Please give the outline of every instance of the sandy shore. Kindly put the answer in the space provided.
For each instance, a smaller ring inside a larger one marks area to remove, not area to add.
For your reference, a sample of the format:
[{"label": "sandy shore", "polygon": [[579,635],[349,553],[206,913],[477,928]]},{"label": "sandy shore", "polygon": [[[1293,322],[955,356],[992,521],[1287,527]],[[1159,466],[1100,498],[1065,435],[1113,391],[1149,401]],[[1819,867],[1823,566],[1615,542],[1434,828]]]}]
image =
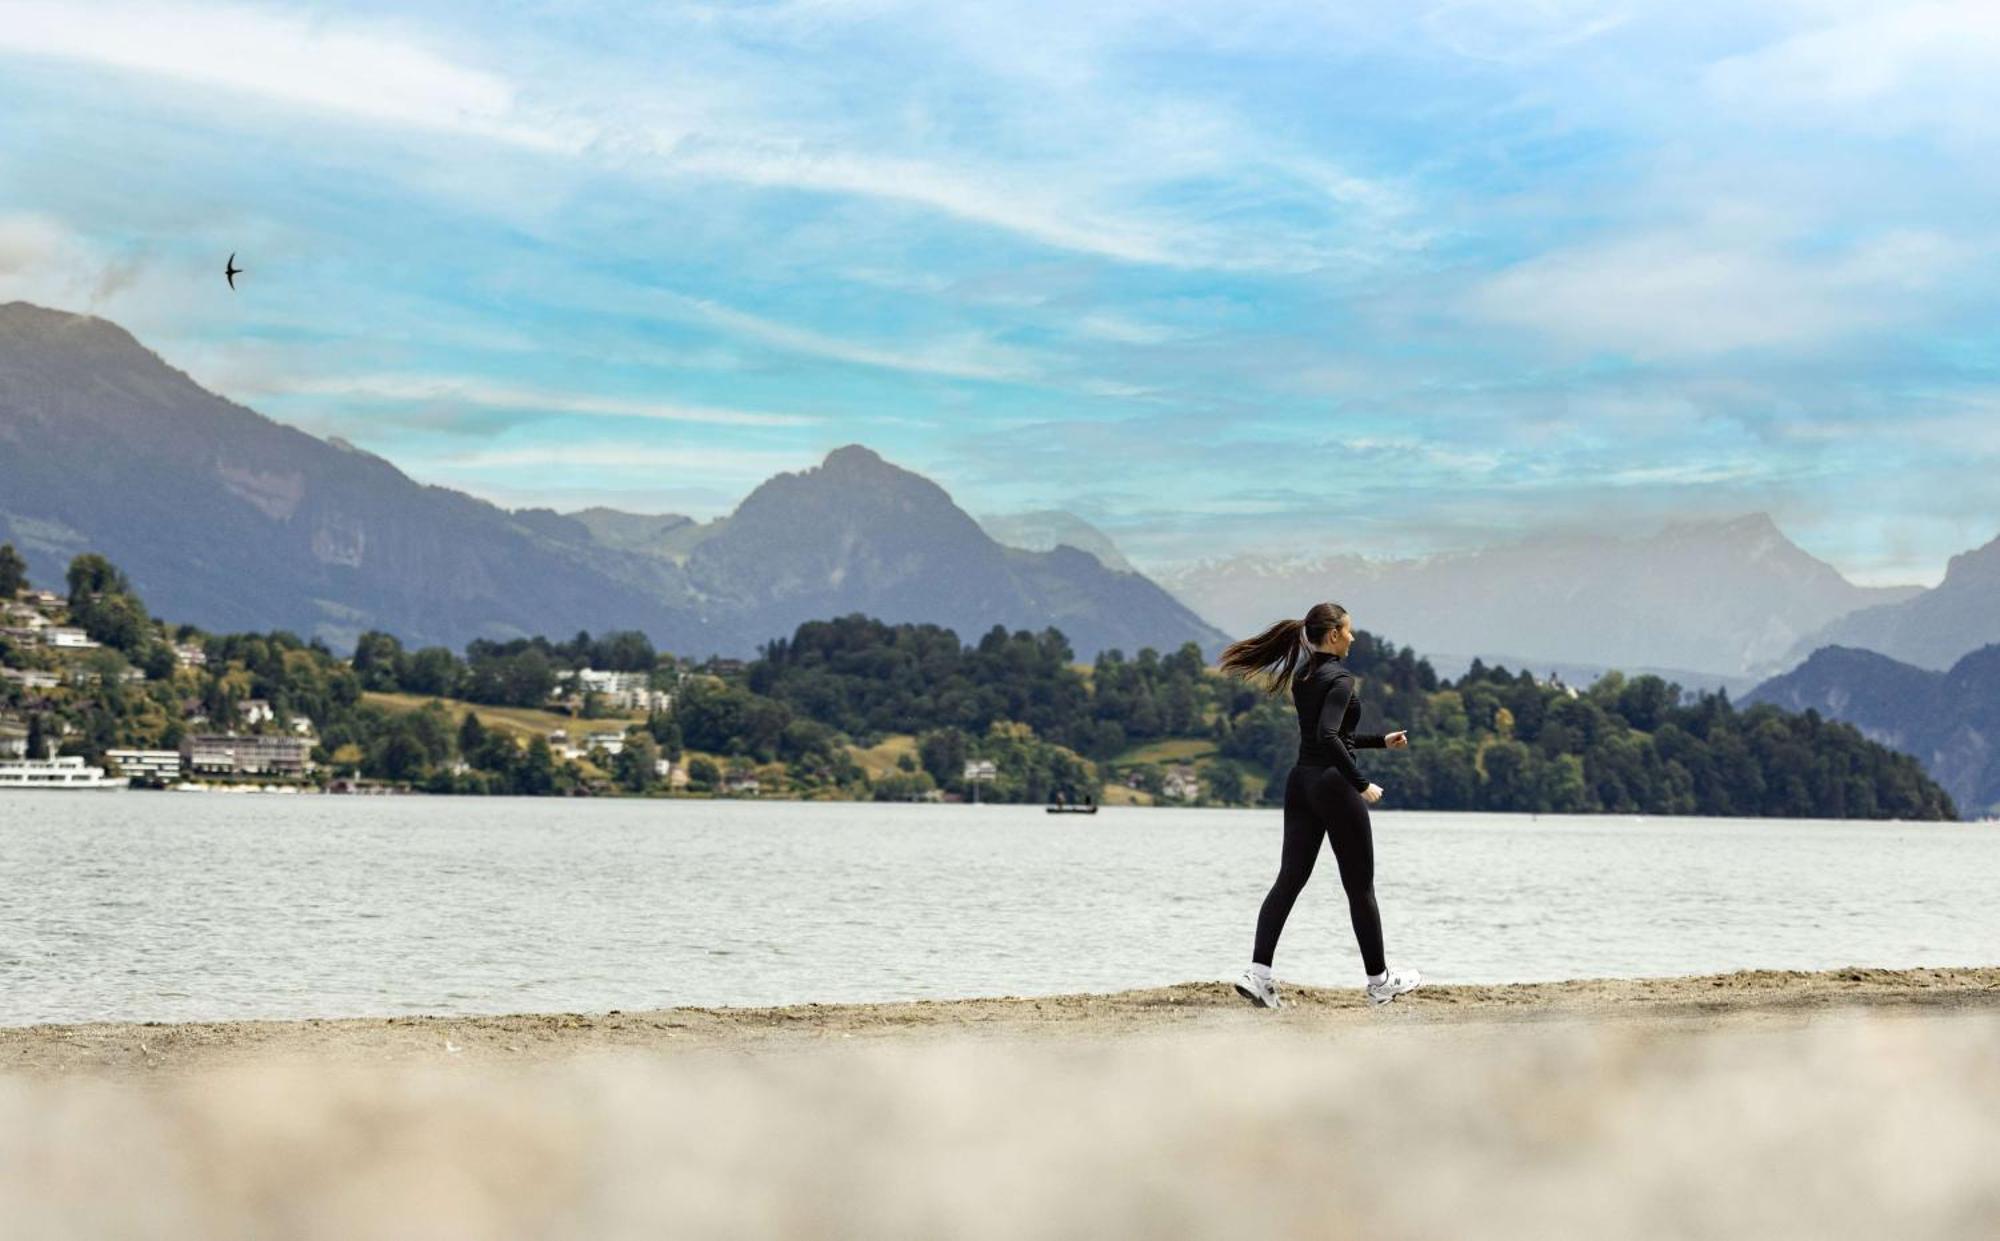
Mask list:
[{"label": "sandy shore", "polygon": [[198,1023],[113,1023],[0,1028],[0,1071],[129,1073],[210,1068],[274,1058],[302,1058],[317,1064],[524,1062],[596,1052],[669,1052],[703,1047],[785,1045],[831,1040],[1036,1037],[1123,1037],[1145,1033],[1272,1029],[1324,1034],[1390,1025],[1579,1019],[1695,1023],[1772,1020],[1840,1007],[2000,1011],[2000,967],[1897,970],[1753,971],[1694,977],[1472,986],[1428,986],[1380,1010],[1366,1005],[1357,989],[1286,988],[1287,1007],[1275,1013],[1251,1009],[1223,981],[1099,994],[861,1004],[805,1004],[771,1008],[677,1008],[657,1011]]},{"label": "sandy shore", "polygon": [[39,1238],[296,1239],[793,1238],[1546,1238],[1992,1238],[2000,1228],[2000,969],[1856,970],[1427,990],[1372,1011],[1351,992],[1301,992],[1278,1014],[1252,1010],[1218,982],[1096,996],[494,1018],[45,1027],[1,1031],[0,1212],[7,1234]]}]

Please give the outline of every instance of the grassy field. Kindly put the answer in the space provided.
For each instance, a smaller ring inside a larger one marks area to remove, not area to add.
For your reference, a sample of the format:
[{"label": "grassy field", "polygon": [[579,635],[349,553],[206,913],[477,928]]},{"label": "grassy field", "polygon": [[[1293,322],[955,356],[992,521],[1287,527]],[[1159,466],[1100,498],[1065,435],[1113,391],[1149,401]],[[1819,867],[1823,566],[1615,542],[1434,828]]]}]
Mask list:
[{"label": "grassy field", "polygon": [[1216,756],[1217,750],[1214,741],[1202,738],[1168,738],[1131,748],[1121,753],[1112,760],[1114,766],[1124,766],[1150,763],[1155,764],[1189,763]]},{"label": "grassy field", "polygon": [[414,694],[367,692],[362,696],[367,703],[393,711],[409,711],[418,709],[433,701],[441,702],[456,722],[469,712],[477,714],[484,725],[521,736],[546,735],[558,729],[568,730],[573,738],[590,731],[622,730],[631,724],[644,722],[645,716],[641,714],[608,715],[597,719],[585,720],[561,713],[524,708],[479,705],[451,699],[437,699]]},{"label": "grassy field", "polygon": [[899,772],[898,760],[905,755],[915,760],[917,753],[916,738],[908,734],[892,734],[873,747],[848,746],[849,752],[872,781]]}]

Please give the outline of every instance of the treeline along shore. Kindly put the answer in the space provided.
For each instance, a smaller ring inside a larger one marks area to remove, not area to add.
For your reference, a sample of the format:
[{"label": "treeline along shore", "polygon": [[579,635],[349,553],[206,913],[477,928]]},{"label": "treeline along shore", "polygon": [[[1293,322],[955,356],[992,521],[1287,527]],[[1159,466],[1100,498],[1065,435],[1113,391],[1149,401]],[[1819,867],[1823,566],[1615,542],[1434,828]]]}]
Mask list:
[{"label": "treeline along shore", "polygon": [[[219,784],[276,779],[317,788],[380,788],[443,794],[724,796],[1021,802],[1093,798],[1107,803],[1270,805],[1297,750],[1291,703],[1215,673],[1193,642],[1167,653],[1110,651],[1079,665],[1061,632],[991,629],[969,645],[950,629],[851,616],[805,623],[751,660],[688,659],[657,651],[642,633],[527,638],[410,650],[384,632],[362,634],[350,659],[292,633],[214,634],[154,619],[117,568],[95,553],[73,559],[62,592],[35,589],[12,547],[0,547],[0,745],[36,757],[51,750],[119,770],[118,754],[182,755],[181,778]],[[1387,792],[1382,809],[1955,820],[1954,803],[1913,758],[1868,740],[1850,725],[1762,704],[1738,711],[1724,692],[1690,695],[1658,677],[1608,673],[1586,688],[1478,662],[1450,682],[1412,651],[1361,631],[1347,658],[1361,682],[1363,731],[1409,730],[1409,749],[1364,751],[1364,767]],[[299,759],[276,771],[235,770],[217,756],[261,752],[244,738],[281,739]]]}]

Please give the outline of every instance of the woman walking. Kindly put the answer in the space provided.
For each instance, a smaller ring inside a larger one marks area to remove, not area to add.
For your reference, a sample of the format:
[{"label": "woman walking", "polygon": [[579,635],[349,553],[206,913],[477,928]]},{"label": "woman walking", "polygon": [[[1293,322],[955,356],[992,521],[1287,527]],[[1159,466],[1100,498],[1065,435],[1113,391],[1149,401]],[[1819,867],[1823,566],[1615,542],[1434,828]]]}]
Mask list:
[{"label": "woman walking", "polygon": [[1373,888],[1374,863],[1369,805],[1379,801],[1383,790],[1362,776],[1351,749],[1407,747],[1407,733],[1353,734],[1360,712],[1355,679],[1343,660],[1354,638],[1350,614],[1338,604],[1322,602],[1310,609],[1302,620],[1286,620],[1225,648],[1220,664],[1223,672],[1264,683],[1271,693],[1289,686],[1301,730],[1298,760],[1289,772],[1284,792],[1281,867],[1257,920],[1252,962],[1234,988],[1250,1002],[1269,1009],[1281,1005],[1271,970],[1277,940],[1295,901],[1314,868],[1322,838],[1331,841],[1368,980],[1365,988],[1368,1001],[1379,1005],[1419,986],[1422,977],[1414,969],[1389,970],[1384,957],[1382,930]]}]

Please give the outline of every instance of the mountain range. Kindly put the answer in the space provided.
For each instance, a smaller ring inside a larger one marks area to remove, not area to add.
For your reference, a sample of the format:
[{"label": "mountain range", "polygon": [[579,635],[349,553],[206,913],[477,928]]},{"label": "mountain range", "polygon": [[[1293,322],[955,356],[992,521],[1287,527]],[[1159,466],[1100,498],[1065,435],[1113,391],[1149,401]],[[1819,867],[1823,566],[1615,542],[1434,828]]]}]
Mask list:
[{"label": "mountain range", "polygon": [[[1753,683],[1793,665],[1811,649],[1807,636],[1844,628],[1845,619],[1863,609],[1892,610],[1927,593],[1919,586],[1859,587],[1791,542],[1763,512],[1721,520],[1675,522],[1644,538],[1585,533],[1540,536],[1418,559],[1387,560],[1346,553],[1302,562],[1240,557],[1185,566],[1160,573],[1161,584],[1228,631],[1247,632],[1327,598],[1353,611],[1357,625],[1423,651],[1441,667],[1477,655],[1489,662],[1560,668],[1617,667],[1632,673],[1648,669],[1693,686]],[[2000,638],[1988,623],[1983,641]]]},{"label": "mountain range", "polygon": [[387,461],[337,439],[321,440],[207,391],[110,322],[14,302],[0,307],[0,536],[22,551],[37,582],[60,583],[69,558],[85,550],[105,553],[164,616],[218,630],[289,629],[345,650],[363,630],[385,629],[411,644],[461,646],[470,639],[638,628],[675,653],[746,655],[805,620],[861,611],[888,621],[934,621],[972,641],[991,627],[1061,629],[1082,659],[1106,648],[1171,650],[1191,640],[1213,654],[1224,636],[1141,574],[1114,571],[1076,548],[1026,551],[999,545],[938,486],[856,444],[835,450],[818,468],[778,475],[757,488],[730,514],[710,522],[603,510],[511,512],[457,491],[415,482]]},{"label": "mountain range", "polygon": [[2000,642],[1964,654],[1944,672],[1916,666],[1873,651],[1832,644],[1816,649],[1802,665],[1763,684],[1739,701],[1739,707],[1765,701],[1789,711],[1817,710],[1822,716],[1853,724],[1865,737],[1916,757],[1966,816],[2000,813]]}]

